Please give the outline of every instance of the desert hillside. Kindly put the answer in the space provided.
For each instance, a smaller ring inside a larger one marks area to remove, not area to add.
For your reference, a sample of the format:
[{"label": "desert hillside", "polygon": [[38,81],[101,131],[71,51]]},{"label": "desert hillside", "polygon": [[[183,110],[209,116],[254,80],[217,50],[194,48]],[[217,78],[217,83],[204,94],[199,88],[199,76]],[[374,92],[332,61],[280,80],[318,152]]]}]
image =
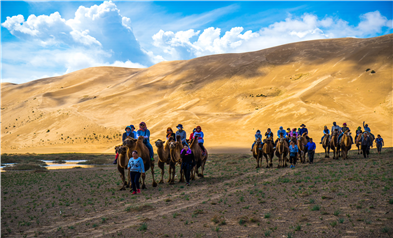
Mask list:
[{"label": "desert hillside", "polygon": [[324,124],[331,128],[332,122],[347,123],[352,130],[366,121],[374,134],[381,134],[385,141],[385,146],[392,146],[392,106],[393,34],[380,37],[365,39],[352,38],[311,41],[289,44],[250,53],[214,55],[183,61],[163,62],[144,69],[105,67],[88,68],[57,77],[41,79],[22,84],[1,83],[2,100],[1,147],[3,153],[33,153],[88,152],[101,153],[114,152],[113,146],[120,143],[125,126],[145,121],[152,134],[152,141],[164,137],[167,126],[174,128],[179,123],[183,124],[188,135],[196,125],[200,125],[205,133],[205,146],[215,152],[237,149],[248,150],[254,139],[255,130],[259,129],[264,132],[269,126],[275,134],[279,126],[298,127],[305,122],[312,138],[319,142]]}]

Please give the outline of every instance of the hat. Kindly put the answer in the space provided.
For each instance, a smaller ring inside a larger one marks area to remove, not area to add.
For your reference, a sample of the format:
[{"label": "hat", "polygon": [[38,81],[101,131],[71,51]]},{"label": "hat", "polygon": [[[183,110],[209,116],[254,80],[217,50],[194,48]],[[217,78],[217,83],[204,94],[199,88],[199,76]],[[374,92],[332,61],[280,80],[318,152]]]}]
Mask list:
[{"label": "hat", "polygon": [[130,125],[130,128],[134,128],[135,129],[134,125]]},{"label": "hat", "polygon": [[286,129],[290,131],[292,129],[288,128]]},{"label": "hat", "polygon": [[267,130],[271,130],[269,127]]},{"label": "hat", "polygon": [[306,127],[307,126],[303,124],[302,123],[300,127],[304,127],[302,126]]},{"label": "hat", "polygon": [[280,125],[279,129],[283,129],[282,125],[281,127]]},{"label": "hat", "polygon": [[138,125],[142,126],[140,125],[146,126],[146,123],[144,122],[142,122]]},{"label": "hat", "polygon": [[197,126],[196,129],[200,129],[201,131],[201,127],[199,126]]},{"label": "hat", "polygon": [[342,124],[345,126],[348,124],[344,123]]},{"label": "hat", "polygon": [[260,132],[260,130],[257,130],[257,132]]},{"label": "hat", "polygon": [[178,127],[183,128],[182,124],[179,124],[175,127]]},{"label": "hat", "polygon": [[129,126],[128,125],[125,129],[125,130],[130,129],[131,131],[131,127]]},{"label": "hat", "polygon": [[357,129],[358,130],[362,129],[361,128],[360,125]]}]

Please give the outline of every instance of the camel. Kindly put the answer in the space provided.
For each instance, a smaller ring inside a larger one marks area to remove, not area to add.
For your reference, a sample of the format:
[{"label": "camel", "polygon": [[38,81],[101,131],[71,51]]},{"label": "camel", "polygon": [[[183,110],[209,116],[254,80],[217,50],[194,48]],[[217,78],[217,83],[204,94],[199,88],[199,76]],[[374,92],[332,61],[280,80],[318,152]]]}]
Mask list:
[{"label": "camel", "polygon": [[306,133],[303,133],[303,135],[298,137],[297,141],[297,145],[299,149],[300,152],[299,155],[301,163],[305,163],[306,161],[306,157],[307,147],[306,149],[307,142]]},{"label": "camel", "polygon": [[[120,173],[120,178],[122,179],[122,183],[123,185],[120,189],[120,190],[124,190],[129,187],[130,187],[130,183],[131,179],[130,178],[130,174],[128,170],[127,171],[128,161],[126,154],[127,152],[127,147],[125,146],[120,145],[115,147],[115,151],[119,154],[119,156],[117,160],[117,168]],[[128,176],[128,181],[129,182],[125,181],[125,171],[124,171],[125,169]]]},{"label": "camel", "polygon": [[[132,153],[135,149],[137,151],[139,156],[143,159],[145,171],[146,173],[151,167],[152,180],[153,180],[152,184],[153,188],[157,186],[157,184],[154,177],[154,163],[150,158],[149,151],[145,144],[143,144],[143,140],[144,138],[145,137],[141,136],[137,139],[136,139],[129,137],[126,138],[123,143],[127,148],[127,157],[128,159],[132,157]],[[142,173],[142,189],[146,189],[145,180],[146,175]]]},{"label": "camel", "polygon": [[[273,160],[274,154],[274,144],[272,139],[270,138],[266,138],[268,139],[264,139],[263,144],[264,142],[264,145],[262,149],[263,155],[265,157],[267,165],[266,168],[273,167],[272,158]],[[270,159],[270,163],[269,165],[268,159]],[[262,165],[262,162],[261,163]]]},{"label": "camel", "polygon": [[263,152],[262,151],[263,145],[260,138],[258,138],[253,148],[253,155],[257,162],[257,164],[256,168],[258,168],[262,167]]},{"label": "camel", "polygon": [[[205,164],[208,157],[208,152],[206,148],[206,153],[203,157],[202,152],[202,150],[198,143],[198,136],[195,136],[195,137],[190,147],[194,154],[194,156],[196,164],[192,170],[191,172],[191,176],[190,176],[192,180],[195,180],[195,174],[196,172],[197,176],[202,178],[204,177],[203,173]],[[201,167],[201,173],[198,172],[199,167]]]},{"label": "camel", "polygon": [[[181,160],[180,153],[183,148],[180,135],[177,135],[177,141],[173,141],[169,142],[170,154],[170,161],[169,174],[169,178],[168,183],[170,184],[174,184],[174,182],[176,171],[176,166],[177,164],[181,164]],[[184,174],[182,170],[180,172],[181,174],[179,182],[184,182]]]},{"label": "camel", "polygon": [[355,143],[358,149],[358,155],[361,154],[362,154],[361,145],[361,140],[363,133],[360,133],[357,137],[355,141]]},{"label": "camel", "polygon": [[333,135],[330,141],[330,147],[333,151],[333,159],[338,159],[340,155],[340,146],[338,142],[338,131],[334,131],[336,132],[333,132]]},{"label": "camel", "polygon": [[330,135],[326,133],[325,132],[324,140],[323,138],[322,145],[325,151],[325,158],[331,158],[329,157],[330,147],[330,143],[329,138],[330,140]]},{"label": "camel", "polygon": [[343,135],[341,139],[340,146],[341,150],[342,148],[343,156],[343,160],[347,159],[348,157],[348,151],[351,149],[352,143],[350,136],[352,134],[348,131],[346,131]]},{"label": "camel", "polygon": [[283,134],[280,134],[280,137],[278,141],[277,140],[276,151],[276,156],[277,156],[279,160],[277,168],[283,167],[287,167],[287,156],[289,152],[289,149],[288,144],[285,138],[283,138]]},{"label": "camel", "polygon": [[163,141],[159,139],[155,142],[155,144],[157,148],[158,162],[158,166],[161,170],[161,179],[159,182],[159,184],[163,184],[164,182],[163,177],[165,172],[164,171],[164,167],[165,163],[168,164],[170,163],[170,152],[169,143],[173,141],[174,141],[172,137],[170,137],[168,141],[169,142],[165,144],[165,141]]}]

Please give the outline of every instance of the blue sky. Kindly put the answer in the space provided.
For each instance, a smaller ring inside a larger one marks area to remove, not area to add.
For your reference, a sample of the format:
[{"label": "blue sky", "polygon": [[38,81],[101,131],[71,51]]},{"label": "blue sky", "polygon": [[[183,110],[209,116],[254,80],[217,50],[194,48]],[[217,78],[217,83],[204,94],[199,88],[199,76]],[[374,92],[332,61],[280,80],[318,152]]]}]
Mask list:
[{"label": "blue sky", "polygon": [[253,2],[209,2],[119,2],[115,1],[109,2],[78,1],[66,2],[25,2],[1,1],[2,82],[22,83],[40,78],[60,75],[84,68],[103,65],[129,67],[148,67],[156,63],[167,60],[183,60],[213,54],[246,52],[259,50],[283,44],[308,40],[348,37],[367,38],[393,33],[392,26],[392,13],[393,5],[391,1],[377,2],[294,2]]}]

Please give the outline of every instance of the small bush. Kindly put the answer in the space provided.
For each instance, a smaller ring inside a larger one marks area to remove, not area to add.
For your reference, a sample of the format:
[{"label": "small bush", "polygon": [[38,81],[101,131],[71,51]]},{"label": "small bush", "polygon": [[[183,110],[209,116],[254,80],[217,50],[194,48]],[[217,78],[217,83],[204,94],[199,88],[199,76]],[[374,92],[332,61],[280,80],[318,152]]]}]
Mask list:
[{"label": "small bush", "polygon": [[264,218],[270,218],[271,216],[271,214],[270,213],[266,213],[264,216]]},{"label": "small bush", "polygon": [[146,231],[147,229],[147,224],[146,223],[142,223],[138,229],[136,230],[141,231]]},{"label": "small bush", "polygon": [[336,221],[332,222],[329,224],[333,227],[334,227],[338,224],[337,223]]},{"label": "small bush", "polygon": [[333,215],[334,214],[336,216],[337,216],[341,213],[339,212],[341,211],[338,210],[334,211]]},{"label": "small bush", "polygon": [[342,223],[340,224],[344,223],[344,218],[339,218],[339,223]]},{"label": "small bush", "polygon": [[295,228],[295,231],[300,231],[301,229],[301,225],[297,225]]},{"label": "small bush", "polygon": [[393,199],[390,199],[389,202],[389,204],[393,204]]},{"label": "small bush", "polygon": [[264,235],[265,233],[265,237],[269,237],[271,233],[271,232],[272,231],[269,230],[265,231]]},{"label": "small bush", "polygon": [[376,73],[373,69],[371,72],[372,74],[375,73]]},{"label": "small bush", "polygon": [[314,205],[311,209],[311,211],[319,211],[320,210],[320,206],[318,205]]}]

